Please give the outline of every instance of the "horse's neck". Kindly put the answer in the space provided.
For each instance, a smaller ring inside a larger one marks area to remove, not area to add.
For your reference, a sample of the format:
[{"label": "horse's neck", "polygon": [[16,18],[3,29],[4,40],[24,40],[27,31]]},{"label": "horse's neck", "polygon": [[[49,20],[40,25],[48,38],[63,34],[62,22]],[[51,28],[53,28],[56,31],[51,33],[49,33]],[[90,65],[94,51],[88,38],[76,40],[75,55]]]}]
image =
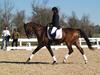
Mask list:
[{"label": "horse's neck", "polygon": [[36,24],[32,27],[37,31],[43,29],[43,26],[39,25],[40,24]]},{"label": "horse's neck", "polygon": [[34,32],[37,37],[41,37],[43,33],[44,29],[44,27],[39,25],[34,25],[33,28]]}]

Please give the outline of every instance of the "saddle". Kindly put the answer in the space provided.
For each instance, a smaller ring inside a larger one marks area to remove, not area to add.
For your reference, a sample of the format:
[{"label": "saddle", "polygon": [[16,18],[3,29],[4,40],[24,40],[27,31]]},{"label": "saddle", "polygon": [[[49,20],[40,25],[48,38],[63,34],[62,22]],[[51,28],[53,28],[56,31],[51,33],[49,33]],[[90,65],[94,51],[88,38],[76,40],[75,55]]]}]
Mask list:
[{"label": "saddle", "polygon": [[56,27],[52,26],[48,26],[47,29],[47,34],[48,38],[52,40],[61,39],[62,37],[62,28],[59,28],[59,29]]}]

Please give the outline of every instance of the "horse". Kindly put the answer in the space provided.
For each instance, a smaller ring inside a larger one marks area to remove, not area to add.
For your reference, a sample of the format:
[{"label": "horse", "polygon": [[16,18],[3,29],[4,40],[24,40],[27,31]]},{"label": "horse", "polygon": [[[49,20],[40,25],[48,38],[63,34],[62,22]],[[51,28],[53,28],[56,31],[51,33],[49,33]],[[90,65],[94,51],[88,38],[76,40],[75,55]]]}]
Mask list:
[{"label": "horse", "polygon": [[83,49],[81,47],[79,43],[79,38],[80,36],[84,38],[86,42],[86,45],[87,43],[89,49],[94,50],[89,39],[88,38],[88,37],[83,30],[79,29],[69,28],[62,28],[62,37],[61,39],[57,39],[53,40],[49,39],[47,35],[47,26],[44,26],[40,24],[38,24],[34,22],[29,22],[25,24],[24,22],[24,26],[25,32],[28,38],[30,38],[34,33],[37,38],[38,42],[37,48],[35,49],[27,60],[26,62],[29,62],[32,58],[36,52],[38,52],[41,48],[45,46],[48,50],[53,59],[52,65],[53,64],[57,63],[57,60],[51,48],[51,44],[54,43],[56,44],[65,43],[69,51],[69,52],[65,54],[63,61],[63,63],[66,63],[68,58],[73,52],[72,44],[73,45],[75,45],[82,55],[84,59],[85,63],[85,65],[88,61],[88,60],[85,54]]}]

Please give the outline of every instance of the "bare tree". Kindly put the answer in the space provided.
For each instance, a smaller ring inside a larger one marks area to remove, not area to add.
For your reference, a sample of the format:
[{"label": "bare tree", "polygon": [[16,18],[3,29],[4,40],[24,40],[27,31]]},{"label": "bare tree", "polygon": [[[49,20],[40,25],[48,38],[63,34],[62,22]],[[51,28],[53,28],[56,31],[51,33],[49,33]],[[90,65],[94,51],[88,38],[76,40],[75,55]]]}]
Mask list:
[{"label": "bare tree", "polygon": [[13,21],[13,25],[14,23],[13,28],[16,27],[19,33],[20,32],[22,35],[24,32],[23,25],[25,18],[25,12],[23,11],[19,11],[19,13],[18,11],[14,17]]},{"label": "bare tree", "polygon": [[9,0],[3,0],[2,2],[2,6],[0,6],[0,31],[2,31],[4,27],[4,26],[8,26],[10,29],[10,27],[12,20],[12,13],[13,7],[14,7],[12,2]]},{"label": "bare tree", "polygon": [[[2,9],[0,7],[0,31],[2,31],[3,27],[2,22],[3,21],[2,16]],[[0,33],[1,35],[1,32]]]},{"label": "bare tree", "polygon": [[61,27],[65,28],[68,27],[67,21],[66,20],[67,16],[63,14],[60,18],[60,23],[59,23]]},{"label": "bare tree", "polygon": [[10,26],[12,19],[12,13],[13,7],[14,9],[13,3],[12,3],[8,0],[4,0],[4,7],[2,9],[3,12],[2,13],[3,25],[4,27],[5,25],[10,27]]},{"label": "bare tree", "polygon": [[[41,0],[43,2],[39,3],[40,0],[36,0],[38,1],[34,0],[33,1],[32,5],[33,13],[32,21],[39,23],[43,25],[46,25],[51,22],[52,18],[52,15],[51,8],[47,8],[46,5],[47,4],[49,0]],[[64,27],[67,26],[64,20],[66,17],[65,15],[62,15],[60,19],[60,25]]]},{"label": "bare tree", "polygon": [[78,19],[75,13],[76,12],[72,12],[72,17],[71,15],[68,19],[68,25],[72,28],[77,28],[78,26]]},{"label": "bare tree", "polygon": [[40,24],[45,25],[49,23],[50,23],[51,19],[52,16],[50,15],[52,15],[50,9],[48,7],[47,9],[45,5],[47,4],[48,0],[42,0],[41,4],[40,2],[39,4],[39,0],[35,1],[37,0],[33,0],[32,6],[33,12],[32,21],[34,21],[40,23]]},{"label": "bare tree", "polygon": [[83,15],[82,19],[81,20],[81,29],[82,29],[86,32],[89,37],[92,37],[94,32],[93,27],[92,29],[93,23],[90,22],[89,17],[88,15]]},{"label": "bare tree", "polygon": [[95,25],[91,27],[95,30],[94,31],[95,36],[98,35],[100,36],[100,25]]}]

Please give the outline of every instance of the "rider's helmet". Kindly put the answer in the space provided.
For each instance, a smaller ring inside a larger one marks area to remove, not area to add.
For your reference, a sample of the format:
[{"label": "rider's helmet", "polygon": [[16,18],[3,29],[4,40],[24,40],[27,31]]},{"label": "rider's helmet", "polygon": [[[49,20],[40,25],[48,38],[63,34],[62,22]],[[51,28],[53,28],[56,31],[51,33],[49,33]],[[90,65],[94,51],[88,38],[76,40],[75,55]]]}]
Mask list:
[{"label": "rider's helmet", "polygon": [[52,11],[54,11],[58,12],[58,8],[56,7],[54,7],[53,6]]}]

